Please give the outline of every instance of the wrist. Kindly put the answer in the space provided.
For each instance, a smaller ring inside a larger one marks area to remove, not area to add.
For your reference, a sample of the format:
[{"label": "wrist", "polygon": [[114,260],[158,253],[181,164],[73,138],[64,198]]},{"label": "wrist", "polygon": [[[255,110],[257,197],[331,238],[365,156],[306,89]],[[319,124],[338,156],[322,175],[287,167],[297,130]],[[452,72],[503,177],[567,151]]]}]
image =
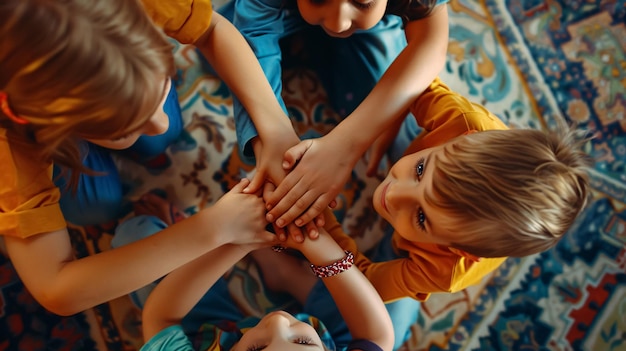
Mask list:
[{"label": "wrist", "polygon": [[310,267],[313,273],[319,278],[328,278],[339,274],[346,271],[352,267],[354,263],[354,254],[349,251],[344,251],[345,256],[329,264],[324,265],[320,265],[310,264]]}]

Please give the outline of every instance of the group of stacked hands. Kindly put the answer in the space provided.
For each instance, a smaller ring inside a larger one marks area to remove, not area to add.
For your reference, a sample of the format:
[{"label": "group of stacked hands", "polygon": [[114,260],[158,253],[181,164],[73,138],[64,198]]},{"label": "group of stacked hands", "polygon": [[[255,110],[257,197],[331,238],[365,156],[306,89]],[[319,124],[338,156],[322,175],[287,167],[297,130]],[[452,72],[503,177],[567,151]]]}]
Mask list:
[{"label": "group of stacked hands", "polygon": [[[257,350],[274,347],[364,350],[396,350],[408,337],[420,305],[433,292],[455,292],[477,283],[510,256],[525,256],[554,247],[582,209],[587,197],[586,155],[579,149],[585,141],[563,125],[558,131],[510,130],[493,113],[450,90],[437,76],[445,61],[448,33],[447,1],[277,0],[234,0],[215,13],[209,0],[155,1],[105,0],[96,3],[80,0],[45,3],[33,0],[7,0],[0,5],[3,45],[0,51],[0,160],[4,169],[0,194],[0,227],[10,259],[30,293],[48,310],[65,316],[132,292],[163,277],[142,304],[144,349],[193,348],[203,344],[222,349]],[[257,166],[252,180],[244,179],[211,206],[187,218],[155,194],[147,194],[134,205],[136,217],[120,223],[110,250],[82,259],[74,259],[65,221],[88,225],[118,218],[122,191],[111,149],[141,162],[160,153],[179,135],[182,124],[176,93],[169,78],[174,70],[171,45],[163,33],[185,44],[193,44],[232,91],[238,141],[244,158]],[[323,137],[301,141],[293,129],[281,96],[280,38],[301,33],[310,59],[342,121]],[[373,195],[373,208],[390,224],[383,239],[369,256],[362,254],[331,213],[337,195],[356,163],[367,153],[369,176],[374,174],[385,154],[392,167]],[[249,253],[263,271],[267,288],[290,293],[302,305],[302,313],[292,315],[278,311],[259,319],[245,318],[223,288],[222,274]],[[211,340],[193,339],[187,335],[212,327]],[[282,253],[286,250],[298,250],[309,263],[303,265],[300,257]]]}]

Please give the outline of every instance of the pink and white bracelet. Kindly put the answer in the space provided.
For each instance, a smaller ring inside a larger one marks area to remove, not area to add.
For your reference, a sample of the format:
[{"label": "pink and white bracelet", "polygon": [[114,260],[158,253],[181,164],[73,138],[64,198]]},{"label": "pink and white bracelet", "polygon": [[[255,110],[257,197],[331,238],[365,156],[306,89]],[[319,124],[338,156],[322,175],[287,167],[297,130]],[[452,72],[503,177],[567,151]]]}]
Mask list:
[{"label": "pink and white bracelet", "polygon": [[329,265],[325,266],[318,266],[311,264],[310,267],[313,272],[317,277],[321,278],[325,278],[334,276],[349,269],[354,263],[354,254],[349,251],[345,251],[346,255],[347,256]]}]

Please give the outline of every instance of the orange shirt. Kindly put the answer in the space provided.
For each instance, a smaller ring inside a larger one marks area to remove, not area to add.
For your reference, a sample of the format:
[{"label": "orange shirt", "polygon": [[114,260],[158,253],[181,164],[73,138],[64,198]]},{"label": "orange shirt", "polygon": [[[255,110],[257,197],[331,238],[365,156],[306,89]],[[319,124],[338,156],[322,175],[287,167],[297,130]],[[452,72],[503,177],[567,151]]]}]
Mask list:
[{"label": "orange shirt", "polygon": [[[386,303],[405,297],[411,297],[421,301],[426,300],[433,292],[455,292],[477,283],[486,275],[498,267],[507,258],[483,258],[478,262],[471,261],[460,255],[453,249],[445,246],[408,241],[395,232],[392,237],[393,248],[399,253],[404,253],[409,257],[383,262],[372,262],[357,250],[356,242],[345,234],[331,212],[327,211],[325,228],[344,249],[355,252],[355,263],[377,290]],[[423,130],[407,149],[406,154],[436,146],[469,132],[496,129],[507,129],[506,125],[483,107],[473,103],[451,90],[437,78],[429,87],[411,106],[412,113]]]}]

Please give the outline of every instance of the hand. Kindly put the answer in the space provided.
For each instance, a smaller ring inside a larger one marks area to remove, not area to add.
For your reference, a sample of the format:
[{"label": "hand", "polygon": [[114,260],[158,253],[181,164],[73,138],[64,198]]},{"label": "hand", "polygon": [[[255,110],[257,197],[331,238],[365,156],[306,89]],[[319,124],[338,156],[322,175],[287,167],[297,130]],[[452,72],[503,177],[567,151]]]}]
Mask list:
[{"label": "hand", "polygon": [[250,183],[244,190],[245,193],[255,193],[263,188],[264,183],[269,182],[276,185],[280,183],[285,177],[288,171],[282,167],[283,156],[287,150],[300,142],[300,140],[291,126],[284,128],[277,126],[276,129],[264,137],[265,142],[259,137],[254,138],[252,143],[256,160],[256,172]]},{"label": "hand", "polygon": [[[274,223],[272,223],[274,230],[280,241],[284,241],[287,240],[287,234],[296,242],[300,243],[304,241],[304,234],[302,233],[302,229],[297,226],[292,222],[285,227],[279,227]],[[307,232],[310,239],[315,239],[319,236],[319,232],[316,225],[311,221],[305,225],[306,232]],[[276,188],[273,183],[267,182],[265,185],[263,193],[263,198],[267,200],[267,199],[271,197]],[[324,216],[323,213],[317,216],[318,220],[321,218],[322,224],[323,222]]]},{"label": "hand", "polygon": [[265,219],[265,205],[263,200],[259,196],[252,194],[244,194],[243,190],[249,183],[249,179],[243,179],[211,207],[212,213],[210,225],[221,238],[225,239],[224,245],[228,243],[245,245],[252,244],[263,244],[268,245],[277,243],[278,241],[275,235],[265,230],[265,228],[268,223]]},{"label": "hand", "polygon": [[341,136],[333,138],[330,133],[325,136],[312,140],[306,140],[301,142],[287,151],[283,164],[283,168],[292,170],[280,184],[274,192],[266,201],[269,209],[267,217],[268,221],[275,222],[278,227],[283,227],[295,220],[295,225],[301,227],[317,217],[315,225],[323,226],[323,220],[318,217],[327,206],[334,206],[336,197],[344,185],[360,155],[350,154],[351,147],[347,138]]}]

